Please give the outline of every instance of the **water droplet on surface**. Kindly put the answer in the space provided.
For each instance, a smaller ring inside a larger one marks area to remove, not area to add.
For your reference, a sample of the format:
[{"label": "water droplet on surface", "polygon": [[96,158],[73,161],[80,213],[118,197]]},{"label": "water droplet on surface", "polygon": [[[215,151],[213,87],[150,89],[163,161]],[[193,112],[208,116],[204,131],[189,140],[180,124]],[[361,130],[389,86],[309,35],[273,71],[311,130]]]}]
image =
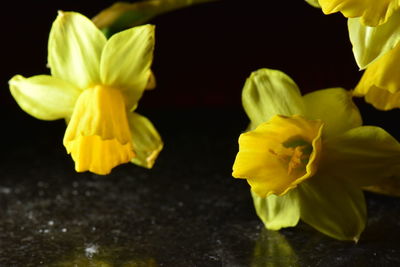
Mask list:
[{"label": "water droplet on surface", "polygon": [[33,217],[33,212],[31,211],[30,210],[27,214],[28,219],[32,220],[34,216]]},{"label": "water droplet on surface", "polygon": [[0,193],[5,194],[10,194],[11,192],[11,188],[5,187],[0,187]]},{"label": "water droplet on surface", "polygon": [[98,253],[98,245],[93,244],[89,244],[85,249],[85,253],[86,257],[91,258],[92,258],[94,254]]},{"label": "water droplet on surface", "polygon": [[40,180],[37,184],[38,187],[43,187],[41,188],[46,187],[47,187],[47,184],[45,182],[41,181]]}]

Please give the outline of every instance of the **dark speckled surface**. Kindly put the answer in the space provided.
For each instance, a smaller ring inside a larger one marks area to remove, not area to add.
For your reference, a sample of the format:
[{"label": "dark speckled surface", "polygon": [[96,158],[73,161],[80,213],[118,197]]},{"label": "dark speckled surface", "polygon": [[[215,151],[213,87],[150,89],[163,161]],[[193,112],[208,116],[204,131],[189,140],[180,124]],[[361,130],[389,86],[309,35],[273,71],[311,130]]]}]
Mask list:
[{"label": "dark speckled surface", "polygon": [[25,132],[3,132],[10,142],[4,143],[0,171],[0,266],[169,266],[173,267],[210,266],[400,266],[400,199],[367,194],[369,216],[368,225],[358,244],[337,241],[324,236],[304,224],[278,232],[265,230],[255,214],[246,182],[231,178],[231,166],[237,150],[236,139],[247,123],[244,113],[239,110],[159,110],[146,113],[163,135],[166,145],[153,170],[147,170],[129,164],[118,167],[108,176],[104,177],[87,173],[79,174],[74,172],[71,159],[66,155],[61,142],[65,127],[62,121],[52,123],[34,120],[21,112],[9,121],[12,125],[22,124],[35,133],[28,138]]}]

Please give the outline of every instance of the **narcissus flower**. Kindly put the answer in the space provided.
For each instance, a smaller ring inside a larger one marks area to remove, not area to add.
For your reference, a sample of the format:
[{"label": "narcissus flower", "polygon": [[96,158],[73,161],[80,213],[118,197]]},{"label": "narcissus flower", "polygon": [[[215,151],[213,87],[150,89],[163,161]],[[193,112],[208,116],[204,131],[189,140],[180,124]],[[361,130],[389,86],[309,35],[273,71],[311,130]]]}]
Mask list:
[{"label": "narcissus flower", "polygon": [[277,230],[283,227],[295,226],[301,219],[323,233],[341,240],[358,240],[365,226],[366,216],[365,201],[361,187],[379,184],[381,179],[394,176],[400,169],[400,144],[391,136],[381,128],[369,126],[363,126],[359,112],[353,103],[349,92],[340,88],[325,89],[301,96],[298,87],[288,76],[276,70],[262,69],[253,73],[244,86],[242,98],[244,108],[251,121],[248,132],[242,134],[239,139],[239,151],[233,166],[233,177],[248,179],[257,213],[268,229]]},{"label": "narcissus flower", "polygon": [[108,174],[114,166],[131,161],[141,166],[151,168],[163,145],[159,135],[148,119],[133,112],[146,86],[153,83],[150,67],[152,61],[154,44],[154,26],[148,25],[133,28],[116,34],[108,40],[92,22],[81,14],[72,12],[60,12],[51,29],[48,46],[48,61],[52,75],[40,75],[27,78],[17,74],[9,81],[11,93],[22,109],[34,117],[44,120],[54,120],[64,118],[68,124],[63,143],[75,162],[75,168],[77,172],[89,171],[99,174]]},{"label": "narcissus flower", "polygon": [[353,93],[356,96],[360,97],[364,96],[366,101],[371,104],[376,108],[382,110],[389,110],[395,108],[400,108],[400,77],[399,73],[400,51],[400,44],[399,44],[376,61],[368,66]]}]

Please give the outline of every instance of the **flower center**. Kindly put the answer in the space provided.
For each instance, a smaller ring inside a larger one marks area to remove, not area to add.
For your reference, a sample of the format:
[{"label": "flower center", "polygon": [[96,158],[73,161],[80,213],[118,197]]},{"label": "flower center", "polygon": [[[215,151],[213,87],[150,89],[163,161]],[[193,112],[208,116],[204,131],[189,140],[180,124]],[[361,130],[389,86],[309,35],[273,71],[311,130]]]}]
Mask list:
[{"label": "flower center", "polygon": [[313,150],[312,145],[299,137],[295,137],[288,140],[282,144],[284,147],[292,151],[292,154],[289,160],[288,167],[288,174],[290,175],[296,170],[305,172],[306,165],[308,164],[309,158]]},{"label": "flower center", "polygon": [[306,167],[309,161],[310,156],[313,150],[312,145],[308,142],[304,140],[301,136],[296,136],[289,139],[282,143],[282,147],[279,153],[269,148],[269,152],[273,154],[274,156],[278,157],[281,162],[286,166],[288,175],[301,172],[302,173],[306,173]]},{"label": "flower center", "polygon": [[233,168],[233,176],[237,178],[242,178],[247,179],[252,188],[252,190],[260,196],[265,197],[271,194],[279,195],[283,195],[303,181],[313,176],[317,170],[318,161],[321,149],[321,136],[323,124],[318,120],[309,120],[299,115],[295,115],[290,117],[278,115],[271,118],[271,120],[260,125],[255,129],[241,135],[239,139],[239,152],[236,158]]}]

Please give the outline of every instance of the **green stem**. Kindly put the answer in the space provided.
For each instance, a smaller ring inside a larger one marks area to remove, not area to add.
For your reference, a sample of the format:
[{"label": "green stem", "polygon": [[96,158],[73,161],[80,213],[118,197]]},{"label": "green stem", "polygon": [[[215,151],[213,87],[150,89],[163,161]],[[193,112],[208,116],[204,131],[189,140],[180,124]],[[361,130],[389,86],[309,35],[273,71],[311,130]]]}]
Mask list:
[{"label": "green stem", "polygon": [[217,0],[144,0],[139,2],[131,3],[117,2],[102,11],[92,19],[96,26],[104,32],[108,37],[115,33],[126,29],[132,27],[143,24],[158,15],[182,8],[197,4],[215,1]]}]

